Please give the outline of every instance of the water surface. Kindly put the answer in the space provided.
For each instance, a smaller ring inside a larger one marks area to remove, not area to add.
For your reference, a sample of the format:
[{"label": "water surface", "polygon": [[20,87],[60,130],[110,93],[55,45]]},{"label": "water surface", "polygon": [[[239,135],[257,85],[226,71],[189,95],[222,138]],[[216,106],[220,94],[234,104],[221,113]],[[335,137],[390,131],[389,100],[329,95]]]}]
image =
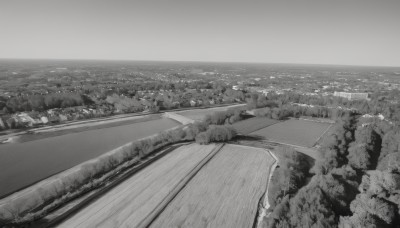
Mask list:
[{"label": "water surface", "polygon": [[155,120],[107,128],[74,133],[21,143],[0,145],[0,197],[6,195],[26,186],[59,172],[96,157],[115,148],[137,139],[152,135],[164,130],[180,125],[178,123],[169,119],[164,118]]}]

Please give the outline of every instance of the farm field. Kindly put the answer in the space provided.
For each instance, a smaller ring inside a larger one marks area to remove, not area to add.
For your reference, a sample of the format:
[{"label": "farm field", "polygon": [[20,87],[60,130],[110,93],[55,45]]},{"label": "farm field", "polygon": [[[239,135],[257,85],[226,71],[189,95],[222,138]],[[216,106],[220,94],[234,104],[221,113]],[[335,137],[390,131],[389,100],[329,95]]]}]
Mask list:
[{"label": "farm field", "polygon": [[225,111],[229,109],[229,108],[238,107],[244,106],[246,104],[237,104],[239,105],[234,105],[221,107],[202,109],[197,109],[186,111],[179,111],[175,113],[197,121],[202,121],[207,114],[209,114],[220,111]]},{"label": "farm field", "polygon": [[202,160],[215,149],[219,147],[214,144],[204,146],[195,144],[190,144],[179,148],[171,152],[161,159],[155,162],[111,190],[91,204],[86,207],[59,225],[59,227],[69,227],[67,228],[77,227],[135,227],[151,212],[155,209],[158,205],[171,191],[177,184],[182,179]]},{"label": "farm field", "polygon": [[243,134],[245,135],[258,130],[280,122],[280,121],[272,119],[265,117],[254,117],[252,118],[251,118],[234,123],[232,126],[236,129],[238,133]]},{"label": "farm field", "polygon": [[197,173],[175,198],[153,222],[150,227],[154,228],[191,227],[216,227],[220,228],[243,227],[252,227],[257,213],[258,205],[260,199],[265,192],[269,175],[269,168],[273,163],[274,160],[266,150],[258,148],[226,144],[218,154]]},{"label": "farm field", "polygon": [[259,130],[252,133],[252,135],[257,135],[265,137],[268,140],[282,143],[307,147],[313,147],[315,143],[319,140],[320,137],[332,124],[305,120],[290,119],[270,126]]}]

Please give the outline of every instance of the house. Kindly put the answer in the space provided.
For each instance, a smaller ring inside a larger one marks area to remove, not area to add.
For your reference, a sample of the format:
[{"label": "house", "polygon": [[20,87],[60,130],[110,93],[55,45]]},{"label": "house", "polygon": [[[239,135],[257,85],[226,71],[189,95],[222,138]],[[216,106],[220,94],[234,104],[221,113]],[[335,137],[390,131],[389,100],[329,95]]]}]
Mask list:
[{"label": "house", "polygon": [[0,118],[0,130],[3,129],[7,128],[6,127],[1,117]]},{"label": "house", "polygon": [[350,100],[367,100],[368,98],[368,93],[355,93],[343,92],[339,92],[335,91],[334,94],[334,96],[346,98]]},{"label": "house", "polygon": [[365,114],[361,117],[368,118],[373,118],[374,116],[369,114]]},{"label": "house", "polygon": [[50,109],[46,111],[48,112],[47,113],[52,116],[56,113],[55,112],[54,109]]},{"label": "house", "polygon": [[83,110],[82,108],[83,113],[86,114],[90,114],[90,111],[84,108]]},{"label": "house", "polygon": [[47,124],[49,121],[47,117],[46,116],[42,116],[40,119],[43,124]]},{"label": "house", "polygon": [[17,120],[15,121],[23,125],[32,126],[35,124],[38,124],[38,122],[31,117],[26,113],[22,113],[14,115],[14,118]]}]

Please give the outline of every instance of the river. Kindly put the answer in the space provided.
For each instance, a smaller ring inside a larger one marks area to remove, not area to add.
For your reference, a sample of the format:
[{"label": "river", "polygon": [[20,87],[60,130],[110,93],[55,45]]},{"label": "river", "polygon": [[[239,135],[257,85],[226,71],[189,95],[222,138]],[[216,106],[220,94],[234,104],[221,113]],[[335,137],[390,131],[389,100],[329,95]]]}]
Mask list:
[{"label": "river", "polygon": [[179,125],[179,123],[166,118],[107,128],[99,129],[67,134],[23,143],[7,144],[0,146],[0,198],[17,190],[23,188],[36,182],[88,160],[96,157],[115,148],[123,145],[134,140],[155,134],[159,132]]}]

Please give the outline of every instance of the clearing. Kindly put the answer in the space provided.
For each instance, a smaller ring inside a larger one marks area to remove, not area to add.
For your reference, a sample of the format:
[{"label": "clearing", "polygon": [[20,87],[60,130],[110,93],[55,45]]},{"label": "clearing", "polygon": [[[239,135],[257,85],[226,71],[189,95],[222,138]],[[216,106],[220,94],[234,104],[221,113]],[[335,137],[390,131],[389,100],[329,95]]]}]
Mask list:
[{"label": "clearing", "polygon": [[258,148],[226,144],[222,149],[210,162],[205,165],[170,203],[165,209],[153,222],[150,226],[156,228],[161,227],[165,228],[174,227],[216,227],[220,228],[243,227],[252,227],[255,221],[256,216],[260,199],[265,192],[269,176],[269,170],[275,159],[265,150]]},{"label": "clearing", "polygon": [[162,159],[158,160],[117,186],[89,205],[60,224],[58,227],[137,227],[163,200],[187,174],[191,172],[202,160],[219,147],[214,144],[204,146],[195,144],[190,144],[179,148],[166,155]]},{"label": "clearing", "polygon": [[238,133],[245,135],[253,132],[258,130],[269,126],[281,122],[278,120],[276,120],[265,117],[255,117],[251,118],[234,123],[232,126],[236,129]]},{"label": "clearing", "polygon": [[175,112],[176,114],[181,115],[190,119],[197,121],[202,121],[207,114],[211,114],[215,112],[221,111],[225,111],[229,109],[229,108],[240,107],[245,105],[247,104],[236,104],[238,105],[234,105],[219,107],[213,108],[197,109],[185,111],[179,111]]},{"label": "clearing", "polygon": [[320,138],[328,129],[331,125],[330,123],[326,123],[304,120],[291,119],[270,126],[254,132],[251,134],[265,137],[267,140],[284,144],[301,146],[308,147],[313,147]]}]

